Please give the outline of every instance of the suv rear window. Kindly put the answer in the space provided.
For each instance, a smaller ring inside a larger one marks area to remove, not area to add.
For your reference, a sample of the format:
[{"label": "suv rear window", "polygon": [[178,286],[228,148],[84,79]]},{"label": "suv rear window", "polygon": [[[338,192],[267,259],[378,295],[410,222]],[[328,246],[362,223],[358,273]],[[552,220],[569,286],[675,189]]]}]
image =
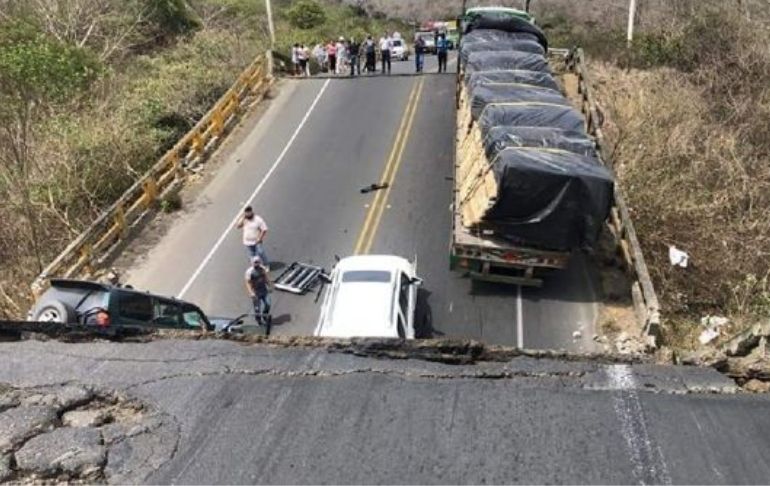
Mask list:
[{"label": "suv rear window", "polygon": [[396,47],[400,47],[402,45],[402,41],[400,40],[393,40],[392,43],[393,46]]},{"label": "suv rear window", "polygon": [[370,271],[363,270],[359,271],[348,271],[343,273],[342,278],[342,283],[357,282],[374,282],[387,283],[391,281],[391,273],[387,271]]}]

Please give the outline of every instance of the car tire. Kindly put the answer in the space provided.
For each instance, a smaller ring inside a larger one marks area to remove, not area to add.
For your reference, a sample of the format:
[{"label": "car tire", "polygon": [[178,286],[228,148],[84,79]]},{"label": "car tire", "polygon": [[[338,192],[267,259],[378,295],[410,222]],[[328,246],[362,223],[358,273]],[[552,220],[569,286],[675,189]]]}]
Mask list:
[{"label": "car tire", "polygon": [[42,306],[37,310],[33,316],[33,321],[46,322],[55,322],[63,324],[74,323],[77,321],[77,316],[73,309],[67,305],[59,301],[53,301]]}]

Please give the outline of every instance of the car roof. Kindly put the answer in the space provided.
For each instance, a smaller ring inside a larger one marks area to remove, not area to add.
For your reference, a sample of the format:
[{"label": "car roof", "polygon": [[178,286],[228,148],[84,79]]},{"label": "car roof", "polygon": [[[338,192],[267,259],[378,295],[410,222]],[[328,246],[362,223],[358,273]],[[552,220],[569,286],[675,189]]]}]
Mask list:
[{"label": "car roof", "polygon": [[[321,330],[321,335],[329,337],[397,337],[393,312],[396,290],[396,275],[399,270],[409,272],[412,268],[412,264],[404,258],[392,255],[357,255],[341,259],[334,268],[338,274],[331,303],[330,312]],[[375,272],[379,271],[391,273],[388,281],[362,281],[344,282],[342,277],[347,272]]]},{"label": "car roof", "polygon": [[355,282],[341,283],[336,293],[329,318],[322,330],[324,336],[333,337],[390,337],[396,335],[392,321],[394,285],[392,282]]},{"label": "car roof", "polygon": [[406,271],[410,270],[412,265],[409,261],[402,257],[391,255],[356,255],[341,259],[335,267],[335,270],[343,272],[352,270],[385,271],[390,271],[401,270]]}]

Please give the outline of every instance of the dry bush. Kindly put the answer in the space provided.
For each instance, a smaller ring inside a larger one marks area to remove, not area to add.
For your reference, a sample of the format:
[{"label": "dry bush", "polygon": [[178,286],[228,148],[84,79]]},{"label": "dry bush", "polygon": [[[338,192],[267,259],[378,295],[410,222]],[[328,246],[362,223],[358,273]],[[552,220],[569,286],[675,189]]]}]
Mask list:
[{"label": "dry bush", "polygon": [[[666,312],[673,318],[696,317],[713,312],[748,318],[770,315],[768,279],[770,272],[770,167],[766,161],[770,148],[770,85],[769,30],[728,11],[698,13],[683,26],[672,63],[674,68],[660,67],[645,71],[620,69],[617,65],[596,63],[594,69],[600,98],[609,112],[612,126],[607,128],[615,145],[614,157],[617,171],[629,201],[641,243]],[[672,267],[667,259],[669,244],[686,251],[691,257],[689,268]]]}]

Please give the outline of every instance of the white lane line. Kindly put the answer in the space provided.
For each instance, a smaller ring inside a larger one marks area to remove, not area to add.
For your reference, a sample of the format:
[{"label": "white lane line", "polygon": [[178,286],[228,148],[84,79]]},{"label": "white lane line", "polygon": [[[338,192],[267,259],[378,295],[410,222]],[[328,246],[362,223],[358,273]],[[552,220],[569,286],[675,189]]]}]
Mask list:
[{"label": "white lane line", "polygon": [[[331,81],[331,79],[327,79],[320,90],[298,126],[278,157],[268,171],[246,202],[248,204],[256,197],[281,162],[284,158],[306,123]],[[216,252],[232,229],[239,217],[242,209],[240,206],[235,215],[214,245],[178,294],[178,298],[182,298],[192,285]]]},{"label": "white lane line", "polygon": [[522,293],[522,289],[520,285],[518,287],[517,285],[516,318],[517,344],[518,348],[523,349],[524,347],[523,318],[523,310]]},{"label": "white lane line", "polygon": [[620,424],[620,431],[627,445],[627,450],[632,467],[632,474],[637,483],[642,485],[651,484],[659,484],[670,485],[672,481],[664,458],[659,446],[653,443],[648,430],[647,423],[638,392],[638,385],[630,366],[626,364],[609,365],[606,369],[609,390],[613,390],[613,407]]}]

